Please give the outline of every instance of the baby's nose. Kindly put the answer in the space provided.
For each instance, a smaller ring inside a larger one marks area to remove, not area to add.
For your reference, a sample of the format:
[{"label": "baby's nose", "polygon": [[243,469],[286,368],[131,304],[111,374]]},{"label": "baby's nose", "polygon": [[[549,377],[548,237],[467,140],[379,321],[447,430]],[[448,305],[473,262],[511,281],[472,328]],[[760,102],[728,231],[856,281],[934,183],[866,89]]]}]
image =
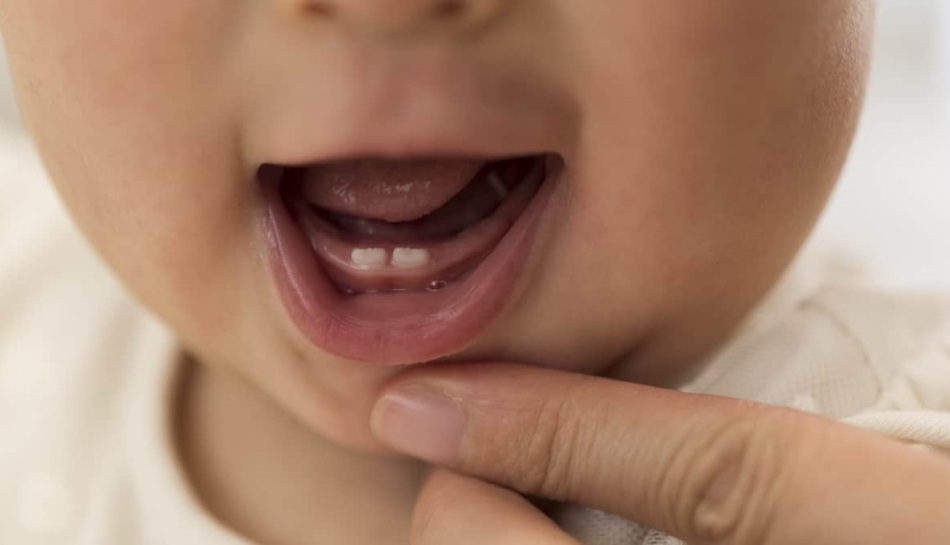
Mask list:
[{"label": "baby's nose", "polygon": [[457,29],[471,29],[484,24],[494,18],[508,0],[279,0],[297,16],[334,20],[360,30],[376,33],[398,34],[426,27],[442,26]]}]

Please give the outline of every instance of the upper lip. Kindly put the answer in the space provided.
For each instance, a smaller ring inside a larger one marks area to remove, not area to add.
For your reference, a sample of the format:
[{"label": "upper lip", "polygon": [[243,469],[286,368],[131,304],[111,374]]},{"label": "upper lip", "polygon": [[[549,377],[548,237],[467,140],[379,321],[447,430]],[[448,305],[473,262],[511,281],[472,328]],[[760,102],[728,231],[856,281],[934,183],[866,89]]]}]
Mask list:
[{"label": "upper lip", "polygon": [[368,158],[378,158],[395,160],[417,158],[460,158],[491,161],[552,153],[564,154],[565,146],[540,131],[532,131],[526,127],[512,128],[498,126],[492,127],[488,126],[467,128],[457,125],[449,127],[433,127],[422,130],[400,129],[372,131],[354,128],[347,133],[339,134],[330,144],[292,150],[276,151],[268,155],[268,162],[289,167],[306,167],[318,164],[342,160]]},{"label": "upper lip", "polygon": [[[302,77],[295,87],[283,87],[284,97],[272,97],[266,118],[256,120],[249,144],[260,163],[302,166],[336,160],[369,157],[398,159],[416,157],[459,157],[493,159],[555,152],[566,157],[575,137],[576,113],[570,101],[557,93],[547,90],[523,76],[486,76],[471,69],[439,69],[414,79],[388,69],[372,76],[370,82],[353,80],[357,74],[332,84],[315,83],[311,77]],[[312,101],[308,96],[321,96],[321,101]],[[308,86],[313,88],[312,94],[305,91]]]}]

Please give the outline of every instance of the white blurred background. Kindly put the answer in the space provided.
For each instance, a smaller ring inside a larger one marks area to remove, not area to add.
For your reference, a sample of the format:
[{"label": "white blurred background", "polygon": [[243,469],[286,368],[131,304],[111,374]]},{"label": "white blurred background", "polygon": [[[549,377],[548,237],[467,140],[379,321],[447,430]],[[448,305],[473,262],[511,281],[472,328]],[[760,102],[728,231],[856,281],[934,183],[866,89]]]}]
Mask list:
[{"label": "white blurred background", "polygon": [[950,0],[881,0],[877,51],[865,115],[840,186],[817,232],[817,239],[843,246],[859,257],[866,257],[883,283],[914,286],[935,285],[950,287]]},{"label": "white blurred background", "polygon": [[[840,186],[816,233],[816,242],[837,245],[854,257],[868,261],[874,277],[882,283],[910,286],[950,286],[950,0],[881,0],[877,53],[865,116]],[[17,124],[12,95],[5,73],[5,64],[0,53],[0,123]]]}]

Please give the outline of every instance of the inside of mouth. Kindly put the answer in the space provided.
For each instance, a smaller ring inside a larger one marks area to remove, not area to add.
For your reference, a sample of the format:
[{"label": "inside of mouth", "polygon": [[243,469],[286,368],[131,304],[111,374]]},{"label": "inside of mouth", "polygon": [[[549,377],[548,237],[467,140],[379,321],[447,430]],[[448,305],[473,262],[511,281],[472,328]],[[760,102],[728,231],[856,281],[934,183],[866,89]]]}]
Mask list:
[{"label": "inside of mouth", "polygon": [[394,222],[365,215],[349,214],[314,206],[314,211],[337,228],[342,236],[355,242],[404,244],[433,242],[452,238],[492,214],[508,197],[529,172],[534,162],[530,157],[486,163],[463,189],[447,202],[417,219]]},{"label": "inside of mouth", "polygon": [[[466,276],[490,252],[524,208],[543,178],[545,157],[536,155],[476,163],[460,160],[455,171],[450,161],[442,160],[429,164],[419,160],[401,170],[397,162],[376,161],[371,165],[358,161],[338,162],[322,173],[311,167],[287,168],[283,178],[284,192],[290,194],[299,220],[329,278],[341,292],[352,295],[413,291],[441,291]],[[466,183],[459,176],[471,177]],[[407,216],[405,221],[393,220]]]}]

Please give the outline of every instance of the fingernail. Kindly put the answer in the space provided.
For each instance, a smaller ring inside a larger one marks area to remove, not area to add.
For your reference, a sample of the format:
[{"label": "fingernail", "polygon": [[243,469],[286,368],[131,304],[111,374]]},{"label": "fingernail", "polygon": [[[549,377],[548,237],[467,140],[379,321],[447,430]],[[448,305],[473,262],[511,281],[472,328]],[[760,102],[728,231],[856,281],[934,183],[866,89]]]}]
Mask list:
[{"label": "fingernail", "polygon": [[426,386],[410,385],[393,392],[388,393],[376,403],[371,416],[371,426],[378,440],[395,450],[441,465],[454,465],[458,459],[466,418],[459,404],[453,399]]}]

